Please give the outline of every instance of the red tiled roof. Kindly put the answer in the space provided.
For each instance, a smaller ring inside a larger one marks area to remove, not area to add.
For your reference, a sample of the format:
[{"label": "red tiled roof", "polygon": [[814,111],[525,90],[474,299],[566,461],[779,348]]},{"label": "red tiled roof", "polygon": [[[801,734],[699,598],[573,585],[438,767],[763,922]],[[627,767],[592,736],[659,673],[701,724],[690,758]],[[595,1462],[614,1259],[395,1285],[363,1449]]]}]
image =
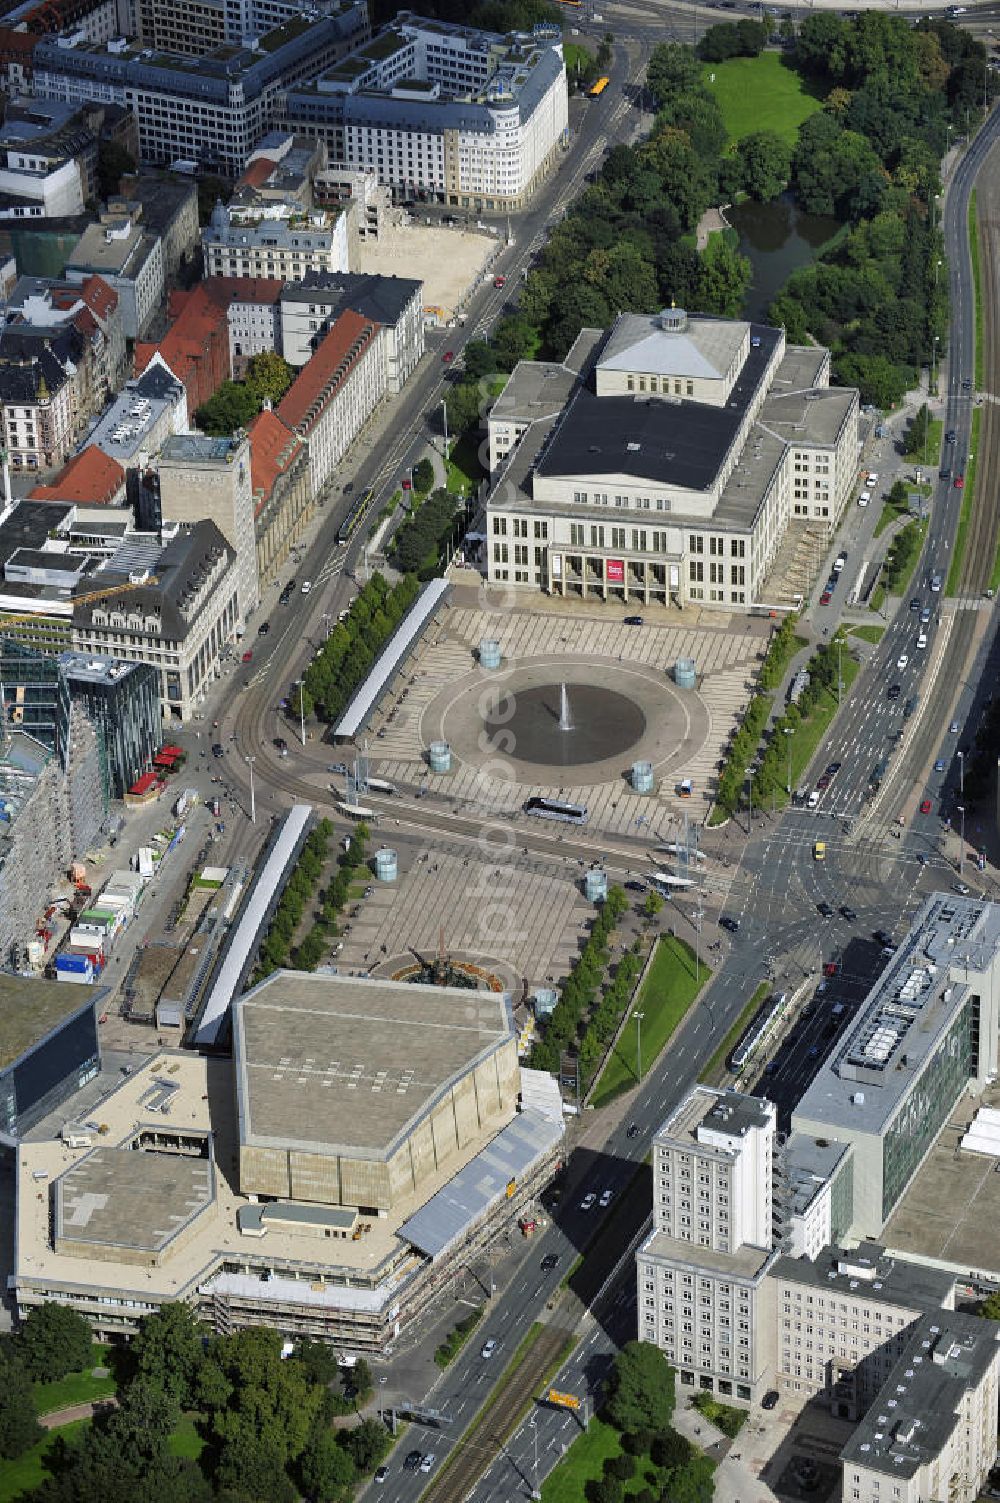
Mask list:
[{"label": "red tiled roof", "polygon": [[99,274],[92,274],[86,278],[81,285],[81,297],[99,318],[106,319],[118,306],[118,293]]},{"label": "red tiled roof", "polygon": [[246,186],[259,189],[266,182],[277,165],[276,161],[265,157],[261,157],[251,162],[238,182],[237,187]]},{"label": "red tiled roof", "polygon": [[231,374],[226,307],[221,305],[201,284],[190,292],[175,291],[170,295],[169,306],[174,321],[159,345],[144,342],[137,344],[135,351],[135,370],[141,375],[157,352],[185,388],[192,411],[210,398]]},{"label": "red tiled roof", "polygon": [[259,512],[271,495],[278,478],[289,470],[296,457],[303,447],[301,440],[292,432],[275,412],[265,409],[253,419],[247,430],[251,454],[251,477],[255,500],[255,515]]},{"label": "red tiled roof", "polygon": [[313,412],[314,407],[322,409],[344,384],[373,341],[380,326],[351,309],[340,314],[279,405],[278,415],[289,427],[298,429],[303,425],[311,426],[318,414]]},{"label": "red tiled roof", "polygon": [[29,499],[108,505],[116,504],[124,497],[125,473],[117,461],[95,446],[91,445],[68,461],[50,485],[38,485],[30,493]]},{"label": "red tiled roof", "polygon": [[232,302],[277,303],[285,284],[281,279],[272,278],[212,277],[204,280],[201,285],[212,299],[223,304],[227,309]]}]

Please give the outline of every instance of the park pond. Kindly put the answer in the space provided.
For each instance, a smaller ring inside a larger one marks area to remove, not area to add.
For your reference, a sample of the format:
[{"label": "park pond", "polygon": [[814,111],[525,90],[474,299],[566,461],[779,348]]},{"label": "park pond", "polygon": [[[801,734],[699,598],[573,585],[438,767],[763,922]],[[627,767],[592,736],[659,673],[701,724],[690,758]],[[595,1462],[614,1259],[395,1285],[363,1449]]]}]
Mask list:
[{"label": "park pond", "polygon": [[806,213],[797,207],[789,195],[767,203],[748,201],[725,209],[725,217],[739,235],[739,252],[752,262],[752,280],[744,305],[744,316],[756,320],[763,320],[770,304],[793,272],[812,261],[816,253],[841,227],[834,217]]}]

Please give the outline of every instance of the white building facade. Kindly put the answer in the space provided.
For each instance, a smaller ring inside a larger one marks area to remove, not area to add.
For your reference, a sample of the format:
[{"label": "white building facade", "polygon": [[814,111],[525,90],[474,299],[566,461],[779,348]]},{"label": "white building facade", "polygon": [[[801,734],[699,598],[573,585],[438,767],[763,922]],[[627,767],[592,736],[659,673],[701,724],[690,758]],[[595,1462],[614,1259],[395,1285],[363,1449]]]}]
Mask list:
[{"label": "white building facade", "polygon": [[206,276],[276,278],[284,282],[298,282],[310,272],[345,272],[349,270],[348,213],[313,210],[305,212],[297,205],[262,202],[252,210],[217,205],[202,235]]}]

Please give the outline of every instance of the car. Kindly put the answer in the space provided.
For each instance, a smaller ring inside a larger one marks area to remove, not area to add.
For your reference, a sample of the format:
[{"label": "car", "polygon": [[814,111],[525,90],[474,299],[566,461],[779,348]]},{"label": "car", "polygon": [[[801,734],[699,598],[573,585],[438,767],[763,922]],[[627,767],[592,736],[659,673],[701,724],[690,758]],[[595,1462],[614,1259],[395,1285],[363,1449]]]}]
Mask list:
[{"label": "car", "polygon": [[946,771],[946,760],[943,758],[939,758],[935,760],[933,770],[938,773]]},{"label": "car", "polygon": [[737,919],[728,915],[721,915],[719,919],[719,925],[734,935],[740,930],[740,921]]},{"label": "car", "polygon": [[948,444],[955,444],[957,440],[957,434],[955,429],[949,429],[945,434],[945,442]]},{"label": "car", "polygon": [[942,466],[939,470],[939,479],[944,480],[950,480],[952,473],[950,467],[946,466]]},{"label": "car", "polygon": [[643,625],[643,617],[640,615],[631,615],[624,618],[624,624],[631,626],[639,626]]},{"label": "car", "polygon": [[288,745],[285,738],[279,736],[274,738],[273,744],[281,757],[287,757],[288,753]]},{"label": "car", "polygon": [[253,658],[253,654],[252,650],[247,650],[242,653],[241,662],[245,664],[252,662]]},{"label": "car", "polygon": [[761,1407],[766,1410],[772,1410],[778,1405],[780,1395],[777,1391],[771,1390],[766,1393],[761,1402]]},{"label": "car", "polygon": [[492,281],[495,288],[500,289],[504,287],[506,283],[506,276],[503,274],[497,274]]},{"label": "car", "polygon": [[559,1255],[555,1253],[548,1253],[542,1260],[540,1265],[542,1272],[550,1272],[558,1265],[559,1259]]},{"label": "car", "polygon": [[831,570],[834,575],[839,575],[844,569],[847,559],[847,553],[841,552],[835,560]]},{"label": "car", "polygon": [[902,652],[898,657],[896,666],[899,671],[905,670],[908,664],[908,654]]},{"label": "car", "polygon": [[833,917],[834,912],[833,908],[827,901],[821,901],[816,904],[817,910],[823,918]]},{"label": "car", "polygon": [[949,734],[955,735],[959,734],[959,724],[957,720],[953,720],[949,726]]},{"label": "car", "polygon": [[825,771],[826,775],[832,778],[836,776],[841,769],[842,765],[841,761],[834,761],[827,765]]},{"label": "car", "polygon": [[638,1124],[632,1122],[627,1129],[627,1138],[632,1139],[638,1136],[640,1130]]},{"label": "car", "polygon": [[866,476],[866,486],[870,488],[875,486],[878,482],[879,477],[877,472],[868,472]]},{"label": "car", "polygon": [[380,1465],[373,1474],[373,1482],[379,1485],[384,1484],[388,1476],[388,1467],[384,1465]]},{"label": "car", "polygon": [[403,1463],[403,1469],[406,1471],[416,1472],[420,1467],[422,1456],[420,1450],[412,1450],[406,1456]]},{"label": "car", "polygon": [[927,633],[923,630],[921,630],[918,635],[916,641],[916,648],[920,650],[924,650],[927,648],[928,640]]},{"label": "car", "polygon": [[933,613],[930,606],[924,606],[920,613],[920,620],[921,624],[928,624],[930,621]]},{"label": "car", "polygon": [[963,379],[961,383],[962,389],[967,391],[972,389],[972,380],[967,378]]},{"label": "car", "polygon": [[326,769],[328,773],[346,775],[347,771],[347,764],[343,762],[336,762],[327,765]]},{"label": "car", "polygon": [[921,802],[919,808],[920,813],[926,815],[931,813],[932,805],[930,798],[924,798]]},{"label": "car", "polygon": [[453,362],[454,358],[454,352],[451,350],[446,350],[442,356],[443,363],[449,364]]},{"label": "car", "polygon": [[631,879],[626,881],[624,885],[626,890],[641,893],[645,891],[645,884],[639,880]]},{"label": "car", "polygon": [[838,584],[838,576],[832,573],[826,584],[826,589],[833,593],[835,592]]},{"label": "car", "polygon": [[921,603],[919,597],[912,597],[909,603],[909,609],[914,612],[919,612],[921,608]]},{"label": "car", "polygon": [[436,1462],[436,1453],[429,1452],[424,1454],[420,1462],[419,1471],[425,1474],[430,1473]]},{"label": "car", "polygon": [[915,710],[917,701],[915,697],[909,697],[904,705],[903,712],[904,720],[909,719],[913,714]]},{"label": "car", "polygon": [[212,745],[211,749],[213,757],[217,758],[222,758],[224,755],[224,748],[219,742]]},{"label": "car", "polygon": [[846,921],[853,923],[857,921],[857,913],[850,905],[842,904],[839,911]]},{"label": "car", "polygon": [[858,498],[858,505],[863,508],[868,506],[871,499],[871,495],[869,491],[863,489]]},{"label": "car", "polygon": [[897,683],[893,683],[889,688],[887,697],[890,701],[894,701],[899,698],[901,691],[901,686]]},{"label": "car", "polygon": [[930,588],[932,592],[937,593],[941,591],[943,581],[942,580],[942,576],[938,573],[934,573],[930,579]]},{"label": "car", "polygon": [[497,1348],[497,1339],[490,1337],[482,1345],[480,1354],[482,1359],[487,1360],[493,1356]]},{"label": "car", "polygon": [[270,630],[270,622],[265,620],[259,625],[257,633],[259,637],[266,636]]},{"label": "car", "polygon": [[953,484],[954,488],[960,490],[964,488],[964,476],[961,474],[955,476]]},{"label": "car", "polygon": [[613,1198],[614,1191],[608,1187],[601,1194],[599,1200],[599,1204],[601,1208],[607,1208],[610,1204]]},{"label": "car", "polygon": [[820,792],[825,792],[830,785],[831,780],[828,776],[824,774],[817,780],[816,789]]},{"label": "car", "polygon": [[807,1057],[810,1059],[818,1058],[820,1051],[819,1045],[812,1045],[807,1052]]},{"label": "car", "polygon": [[813,789],[809,794],[806,803],[808,810],[815,810],[820,801],[821,795],[819,789]]},{"label": "car", "polygon": [[580,1210],[584,1212],[589,1212],[595,1204],[597,1198],[595,1192],[588,1192],[584,1197],[580,1203]]},{"label": "car", "polygon": [[819,604],[822,606],[828,606],[831,602],[831,593],[829,590],[825,590],[820,597]]},{"label": "car", "polygon": [[960,895],[969,895],[971,890],[968,885],[961,882],[957,882],[953,884],[953,890]]},{"label": "car", "polygon": [[303,595],[307,595],[311,592],[312,584],[309,580],[302,581],[301,592]]}]

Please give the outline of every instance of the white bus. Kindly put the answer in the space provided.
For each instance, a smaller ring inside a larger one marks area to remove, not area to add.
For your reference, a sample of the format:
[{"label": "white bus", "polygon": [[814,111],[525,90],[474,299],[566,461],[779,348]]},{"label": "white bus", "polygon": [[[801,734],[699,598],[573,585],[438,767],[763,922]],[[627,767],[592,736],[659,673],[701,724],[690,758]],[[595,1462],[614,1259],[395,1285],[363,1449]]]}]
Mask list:
[{"label": "white bus", "polygon": [[367,786],[369,791],[389,795],[393,795],[397,793],[397,789],[395,784],[388,780],[372,777],[367,778]]},{"label": "white bus", "polygon": [[687,877],[681,877],[665,872],[659,871],[651,874],[649,880],[656,886],[671,889],[685,889],[694,886],[694,879]]},{"label": "white bus", "polygon": [[687,857],[692,860],[702,861],[706,859],[705,854],[693,847],[689,848],[680,843],[670,843],[655,847],[656,852],[679,857]]},{"label": "white bus", "polygon": [[376,817],[375,811],[362,805],[349,803],[345,801],[338,801],[337,807],[346,816],[357,821],[374,821]]}]

